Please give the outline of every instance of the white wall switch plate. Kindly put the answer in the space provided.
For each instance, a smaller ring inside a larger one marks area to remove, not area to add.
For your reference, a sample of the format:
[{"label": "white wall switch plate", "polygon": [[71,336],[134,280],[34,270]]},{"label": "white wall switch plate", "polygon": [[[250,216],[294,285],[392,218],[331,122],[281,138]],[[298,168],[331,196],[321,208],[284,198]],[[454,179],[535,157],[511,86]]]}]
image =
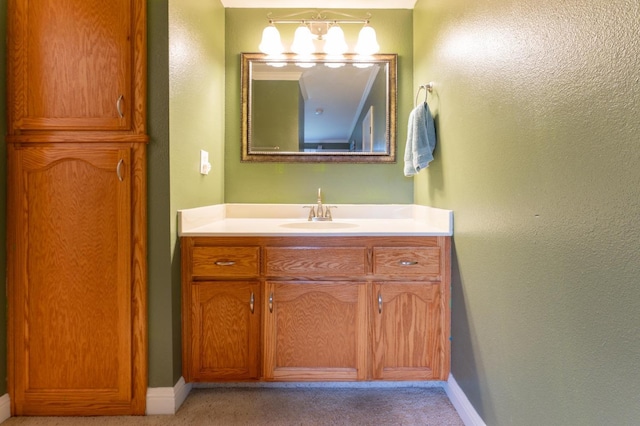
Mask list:
[{"label": "white wall switch plate", "polygon": [[204,175],[207,175],[211,169],[211,164],[209,163],[208,156],[208,152],[201,149],[200,154],[200,173]]}]

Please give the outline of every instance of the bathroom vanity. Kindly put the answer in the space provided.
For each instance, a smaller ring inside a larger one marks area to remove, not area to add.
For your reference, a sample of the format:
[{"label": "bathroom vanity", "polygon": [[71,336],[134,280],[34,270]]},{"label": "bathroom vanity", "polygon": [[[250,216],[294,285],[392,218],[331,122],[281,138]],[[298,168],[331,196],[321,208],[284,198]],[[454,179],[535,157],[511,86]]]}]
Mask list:
[{"label": "bathroom vanity", "polygon": [[450,241],[452,230],[450,211],[410,205],[378,206],[337,205],[333,212],[334,220],[330,222],[310,222],[302,205],[227,205],[180,211],[182,270],[183,374],[187,382],[259,381],[447,380],[449,372],[450,344]]}]

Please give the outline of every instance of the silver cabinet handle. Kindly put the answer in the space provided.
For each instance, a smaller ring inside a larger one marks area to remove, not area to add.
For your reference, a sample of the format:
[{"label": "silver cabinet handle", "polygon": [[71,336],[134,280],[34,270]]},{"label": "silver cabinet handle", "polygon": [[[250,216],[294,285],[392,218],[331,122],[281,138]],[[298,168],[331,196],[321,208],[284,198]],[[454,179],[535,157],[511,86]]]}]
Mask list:
[{"label": "silver cabinet handle", "polygon": [[220,266],[231,266],[235,265],[236,262],[234,261],[224,261],[220,260],[215,262],[215,265]]},{"label": "silver cabinet handle", "polygon": [[122,108],[122,101],[124,100],[124,96],[122,95],[120,95],[117,100],[116,102],[116,106],[118,114],[120,118],[124,118],[124,114]]},{"label": "silver cabinet handle", "polygon": [[378,292],[378,309],[379,313],[382,313],[382,303],[383,305],[382,297],[380,292]]},{"label": "silver cabinet handle", "polygon": [[254,311],[254,304],[255,300],[254,296],[254,292],[251,292],[249,306],[250,304],[250,311],[253,315]]},{"label": "silver cabinet handle", "polygon": [[124,180],[124,178],[122,174],[122,170],[121,170],[124,163],[124,159],[120,159],[117,165],[116,170],[117,176],[120,182]]},{"label": "silver cabinet handle", "polygon": [[404,260],[399,262],[399,264],[403,266],[408,266],[417,265],[418,263],[418,261],[411,261]]},{"label": "silver cabinet handle", "polygon": [[273,311],[273,292],[271,292],[269,298],[268,304],[270,313],[274,312]]}]

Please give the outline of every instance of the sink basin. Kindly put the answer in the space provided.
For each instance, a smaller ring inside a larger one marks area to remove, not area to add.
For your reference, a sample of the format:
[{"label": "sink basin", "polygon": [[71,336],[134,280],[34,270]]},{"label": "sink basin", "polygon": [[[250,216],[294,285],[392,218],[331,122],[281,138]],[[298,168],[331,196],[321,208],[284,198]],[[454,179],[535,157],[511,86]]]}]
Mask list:
[{"label": "sink basin", "polygon": [[359,226],[355,223],[351,223],[328,221],[308,221],[306,222],[294,222],[286,223],[279,225],[282,227],[298,229],[334,229],[351,228]]}]

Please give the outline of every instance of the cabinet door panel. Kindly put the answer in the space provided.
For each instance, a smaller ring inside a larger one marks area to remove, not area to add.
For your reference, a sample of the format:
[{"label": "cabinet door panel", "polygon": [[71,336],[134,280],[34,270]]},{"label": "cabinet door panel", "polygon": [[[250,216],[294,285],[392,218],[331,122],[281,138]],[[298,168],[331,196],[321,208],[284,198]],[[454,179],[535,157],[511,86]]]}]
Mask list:
[{"label": "cabinet door panel", "polygon": [[374,352],[373,373],[374,379],[401,380],[431,380],[440,379],[444,372],[443,360],[445,355],[445,345],[443,333],[443,310],[440,283],[429,284],[423,283],[374,283],[373,323],[374,327]]},{"label": "cabinet door panel", "polygon": [[66,148],[42,147],[11,150],[10,161],[14,177],[13,219],[14,228],[10,234],[15,251],[10,284],[12,294],[15,368],[15,392],[11,397],[15,401],[17,414],[37,414],[52,409],[46,405],[114,402],[114,411],[129,405],[132,395],[132,357],[131,184],[131,148]]},{"label": "cabinet door panel", "polygon": [[192,310],[191,315],[192,327],[191,351],[192,357],[190,378],[196,381],[254,379],[259,375],[260,307],[260,286],[258,282],[203,282],[192,285]]},{"label": "cabinet door panel", "polygon": [[133,4],[140,0],[86,0],[80,1],[40,0],[33,2],[18,0],[9,0],[10,59],[9,76],[12,97],[10,116],[14,132],[20,130],[129,130],[134,109],[133,76],[133,46],[135,39],[135,21]]},{"label": "cabinet door panel", "polygon": [[266,286],[265,337],[265,378],[283,380],[349,380],[364,379],[366,374],[366,284],[354,282],[321,283],[303,282],[286,283],[282,282],[268,282]]}]

